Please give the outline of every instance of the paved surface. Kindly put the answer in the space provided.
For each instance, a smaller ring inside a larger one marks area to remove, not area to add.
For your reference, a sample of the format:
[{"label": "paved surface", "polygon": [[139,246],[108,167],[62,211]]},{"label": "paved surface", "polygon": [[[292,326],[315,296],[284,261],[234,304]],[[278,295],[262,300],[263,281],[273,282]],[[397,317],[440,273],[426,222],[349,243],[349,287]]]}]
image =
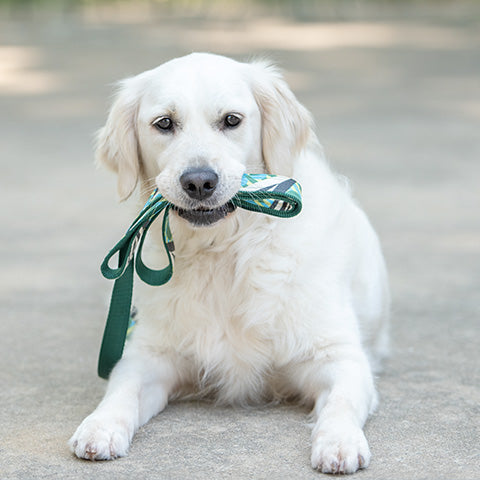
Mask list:
[{"label": "paved surface", "polygon": [[91,135],[104,121],[112,82],[193,50],[210,50],[242,58],[268,52],[288,70],[288,79],[300,98],[316,115],[318,133],[334,166],[352,179],[356,194],[380,233],[390,270],[394,302],[392,356],[378,382],[381,405],[366,427],[373,455],[371,467],[353,478],[480,479],[480,374],[479,370],[480,240],[480,10],[457,3],[416,10],[413,5],[394,13],[387,8],[336,12],[331,3],[324,13],[329,22],[304,23],[244,13],[234,22],[230,17],[176,18],[132,12],[44,15],[5,17],[0,21],[0,141],[1,243],[0,311],[2,320],[0,386],[0,479],[83,478],[152,478],[313,479],[319,476],[309,468],[309,431],[304,410],[288,406],[243,410],[217,408],[198,402],[174,404],[137,433],[129,458],[107,463],[89,463],[72,458],[65,443],[77,425],[97,404],[105,385],[94,372],[111,284],[101,278],[97,265],[129,220],[114,202],[114,179],[92,168]]}]

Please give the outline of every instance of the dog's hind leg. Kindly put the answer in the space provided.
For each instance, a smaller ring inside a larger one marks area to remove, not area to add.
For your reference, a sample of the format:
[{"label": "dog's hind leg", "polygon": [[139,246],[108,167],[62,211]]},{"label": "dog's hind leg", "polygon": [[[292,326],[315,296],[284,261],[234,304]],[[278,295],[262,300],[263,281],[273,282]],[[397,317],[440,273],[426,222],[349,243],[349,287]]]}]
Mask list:
[{"label": "dog's hind leg", "polygon": [[108,460],[127,455],[131,440],[138,428],[165,408],[169,396],[178,382],[178,373],[173,364],[171,359],[165,356],[158,356],[127,352],[112,371],[105,396],[94,412],[85,418],[69,441],[70,449],[77,457],[92,460]]}]

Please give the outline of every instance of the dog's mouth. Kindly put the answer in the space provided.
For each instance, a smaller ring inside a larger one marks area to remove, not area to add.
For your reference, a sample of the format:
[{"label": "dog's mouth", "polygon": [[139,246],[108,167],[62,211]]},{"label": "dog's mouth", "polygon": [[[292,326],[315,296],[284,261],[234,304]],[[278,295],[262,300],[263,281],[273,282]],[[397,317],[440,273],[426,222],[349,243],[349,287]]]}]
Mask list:
[{"label": "dog's mouth", "polygon": [[172,208],[179,216],[188,221],[195,226],[208,226],[213,224],[224,218],[236,209],[236,207],[231,201],[221,206],[213,209],[209,209],[206,207],[201,207],[194,209],[184,209],[174,206]]}]

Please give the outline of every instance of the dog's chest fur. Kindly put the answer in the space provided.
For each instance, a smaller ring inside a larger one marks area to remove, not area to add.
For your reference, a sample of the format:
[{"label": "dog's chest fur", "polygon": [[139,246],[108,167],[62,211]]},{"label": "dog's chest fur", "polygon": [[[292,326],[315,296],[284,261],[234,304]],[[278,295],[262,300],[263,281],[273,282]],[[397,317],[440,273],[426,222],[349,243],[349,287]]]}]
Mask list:
[{"label": "dog's chest fur", "polygon": [[141,307],[149,309],[148,319],[155,311],[158,323],[148,326],[148,337],[155,348],[175,348],[178,355],[194,390],[204,393],[214,392],[218,400],[230,403],[244,403],[262,401],[278,393],[277,375],[288,360],[285,355],[285,322],[290,323],[294,321],[281,314],[286,310],[280,298],[292,303],[290,295],[272,295],[273,290],[289,290],[296,259],[281,243],[273,244],[275,221],[253,218],[254,225],[226,225],[226,232],[213,238],[204,235],[175,235],[181,241],[176,242],[176,255],[174,277],[165,287],[156,287],[155,295],[148,295],[149,304]]}]

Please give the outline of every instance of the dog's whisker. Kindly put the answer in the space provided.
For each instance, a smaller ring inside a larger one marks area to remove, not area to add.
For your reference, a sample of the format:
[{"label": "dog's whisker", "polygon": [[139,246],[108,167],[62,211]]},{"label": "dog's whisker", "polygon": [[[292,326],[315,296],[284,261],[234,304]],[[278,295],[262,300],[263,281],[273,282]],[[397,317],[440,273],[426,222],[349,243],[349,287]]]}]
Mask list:
[{"label": "dog's whisker", "polygon": [[150,178],[143,181],[139,189],[139,193],[141,197],[151,194],[154,189],[155,191],[156,185],[156,178]]}]

